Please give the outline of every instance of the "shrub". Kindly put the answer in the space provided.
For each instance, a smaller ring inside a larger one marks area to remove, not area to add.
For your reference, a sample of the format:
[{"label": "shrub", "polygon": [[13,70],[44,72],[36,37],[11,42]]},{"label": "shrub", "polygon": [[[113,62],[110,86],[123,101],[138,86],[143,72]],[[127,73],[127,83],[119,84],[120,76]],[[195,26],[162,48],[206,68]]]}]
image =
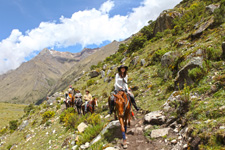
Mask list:
[{"label": "shrub", "polygon": [[153,54],[152,61],[156,62],[160,62],[161,61],[161,57],[167,52],[170,50],[166,49],[160,49],[162,48],[159,49]]},{"label": "shrub", "polygon": [[222,52],[220,49],[216,49],[212,47],[210,47],[206,49],[206,56],[208,60],[218,60],[219,59]]},{"label": "shrub", "polygon": [[29,105],[24,108],[24,112],[28,115],[31,111],[35,109],[35,106],[32,104]]},{"label": "shrub", "polygon": [[57,97],[56,100],[61,100],[61,98],[59,97]]},{"label": "shrub", "polygon": [[122,44],[119,45],[119,47],[118,52],[121,53],[122,53],[127,50],[127,46],[126,45],[122,43]]},{"label": "shrub", "polygon": [[9,128],[11,131],[15,131],[17,129],[18,125],[18,120],[13,120],[9,122]]},{"label": "shrub", "polygon": [[139,50],[144,47],[144,44],[147,40],[148,39],[144,36],[135,36],[132,40],[128,47],[128,51],[130,52],[134,52]]},{"label": "shrub", "polygon": [[91,86],[91,85],[95,84],[95,80],[90,79],[90,80],[87,81],[87,86]]},{"label": "shrub", "polygon": [[201,80],[205,75],[206,74],[204,70],[198,67],[197,67],[193,69],[188,71],[189,78],[190,76],[192,80],[197,81]]},{"label": "shrub", "polygon": [[6,133],[8,129],[7,127],[3,127],[0,131],[0,135],[2,135]]},{"label": "shrub", "polygon": [[147,37],[148,41],[149,40],[154,37],[154,36],[153,32],[156,21],[154,21],[150,20],[149,23],[149,25],[142,28],[140,32],[146,37]]},{"label": "shrub", "polygon": [[218,8],[214,11],[215,21],[216,24],[221,24],[225,22],[225,16],[224,18],[225,12],[225,0],[221,0],[221,3],[219,8]]},{"label": "shrub", "polygon": [[50,119],[51,118],[55,116],[55,112],[53,111],[46,111],[42,116],[42,123],[44,123]]},{"label": "shrub", "polygon": [[59,110],[61,108],[61,104],[57,104],[56,109],[57,110]]}]

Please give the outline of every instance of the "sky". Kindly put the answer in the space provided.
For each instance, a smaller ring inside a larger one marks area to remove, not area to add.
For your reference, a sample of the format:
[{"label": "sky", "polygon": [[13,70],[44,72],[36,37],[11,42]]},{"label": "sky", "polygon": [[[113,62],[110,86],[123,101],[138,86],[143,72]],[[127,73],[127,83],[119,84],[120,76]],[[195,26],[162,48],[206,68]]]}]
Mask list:
[{"label": "sky", "polygon": [[0,75],[12,69],[15,69],[25,62],[31,59],[39,53],[42,49],[47,48],[59,51],[80,52],[84,47],[93,48],[103,46],[115,40],[119,41],[127,38],[138,31],[147,24],[148,20],[155,20],[163,10],[172,8],[182,0],[37,0],[33,1],[29,0],[0,0],[0,16],[1,20],[0,25]]}]

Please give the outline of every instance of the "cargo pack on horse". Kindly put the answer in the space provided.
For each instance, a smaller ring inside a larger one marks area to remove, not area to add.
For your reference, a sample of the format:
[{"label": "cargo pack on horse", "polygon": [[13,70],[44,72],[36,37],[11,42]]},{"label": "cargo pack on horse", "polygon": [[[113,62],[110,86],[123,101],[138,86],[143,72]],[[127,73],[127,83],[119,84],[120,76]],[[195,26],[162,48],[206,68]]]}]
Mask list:
[{"label": "cargo pack on horse", "polygon": [[115,117],[117,116],[121,125],[121,129],[123,138],[123,147],[126,148],[127,148],[126,137],[125,132],[126,134],[127,129],[127,125],[131,126],[130,125],[131,113],[131,103],[127,95],[124,91],[119,91],[115,96],[114,94],[115,99],[115,103],[114,108]]},{"label": "cargo pack on horse", "polygon": [[95,109],[95,106],[98,106],[97,99],[98,98],[93,98],[91,102],[90,100],[87,105],[87,112],[85,112],[85,107],[86,106],[82,105],[82,109],[83,113],[84,114],[88,112],[94,113]]}]

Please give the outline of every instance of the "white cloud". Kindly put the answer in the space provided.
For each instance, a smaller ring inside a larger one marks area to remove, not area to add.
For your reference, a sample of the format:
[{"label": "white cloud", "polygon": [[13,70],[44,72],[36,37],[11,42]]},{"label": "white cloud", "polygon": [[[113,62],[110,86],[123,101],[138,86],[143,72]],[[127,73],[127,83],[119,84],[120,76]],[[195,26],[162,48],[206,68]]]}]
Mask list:
[{"label": "white cloud", "polygon": [[114,1],[109,0],[103,3],[99,9],[93,9],[76,12],[73,14],[71,18],[66,18],[62,16],[60,19],[60,23],[50,22],[41,22],[39,27],[26,32],[25,36],[17,29],[12,30],[11,34],[8,38],[1,41],[0,44],[0,74],[4,73],[9,70],[17,68],[25,59],[25,58],[31,54],[35,51],[39,51],[46,47],[65,47],[80,44],[84,46],[91,44],[100,44],[104,41],[107,40],[111,41],[124,39],[137,32],[150,20],[155,20],[159,13],[166,9],[172,8],[182,0],[144,0],[139,7],[133,9],[127,16],[116,15],[110,18],[109,14],[110,10],[112,10],[114,6]]}]

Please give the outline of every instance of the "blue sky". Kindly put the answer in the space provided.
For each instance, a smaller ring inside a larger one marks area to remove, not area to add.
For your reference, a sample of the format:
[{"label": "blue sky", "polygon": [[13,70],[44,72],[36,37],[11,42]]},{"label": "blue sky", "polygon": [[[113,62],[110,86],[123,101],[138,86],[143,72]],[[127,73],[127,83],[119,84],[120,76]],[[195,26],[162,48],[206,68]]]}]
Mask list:
[{"label": "blue sky", "polygon": [[30,59],[43,49],[46,48],[54,49],[60,51],[79,52],[85,47],[92,48],[104,46],[114,40],[120,41],[127,38],[133,34],[139,31],[142,27],[146,25],[149,20],[155,20],[162,11],[166,9],[172,8],[182,0],[0,0],[0,16],[1,20],[0,25],[0,74],[4,73],[12,69],[16,69],[21,63]]}]

